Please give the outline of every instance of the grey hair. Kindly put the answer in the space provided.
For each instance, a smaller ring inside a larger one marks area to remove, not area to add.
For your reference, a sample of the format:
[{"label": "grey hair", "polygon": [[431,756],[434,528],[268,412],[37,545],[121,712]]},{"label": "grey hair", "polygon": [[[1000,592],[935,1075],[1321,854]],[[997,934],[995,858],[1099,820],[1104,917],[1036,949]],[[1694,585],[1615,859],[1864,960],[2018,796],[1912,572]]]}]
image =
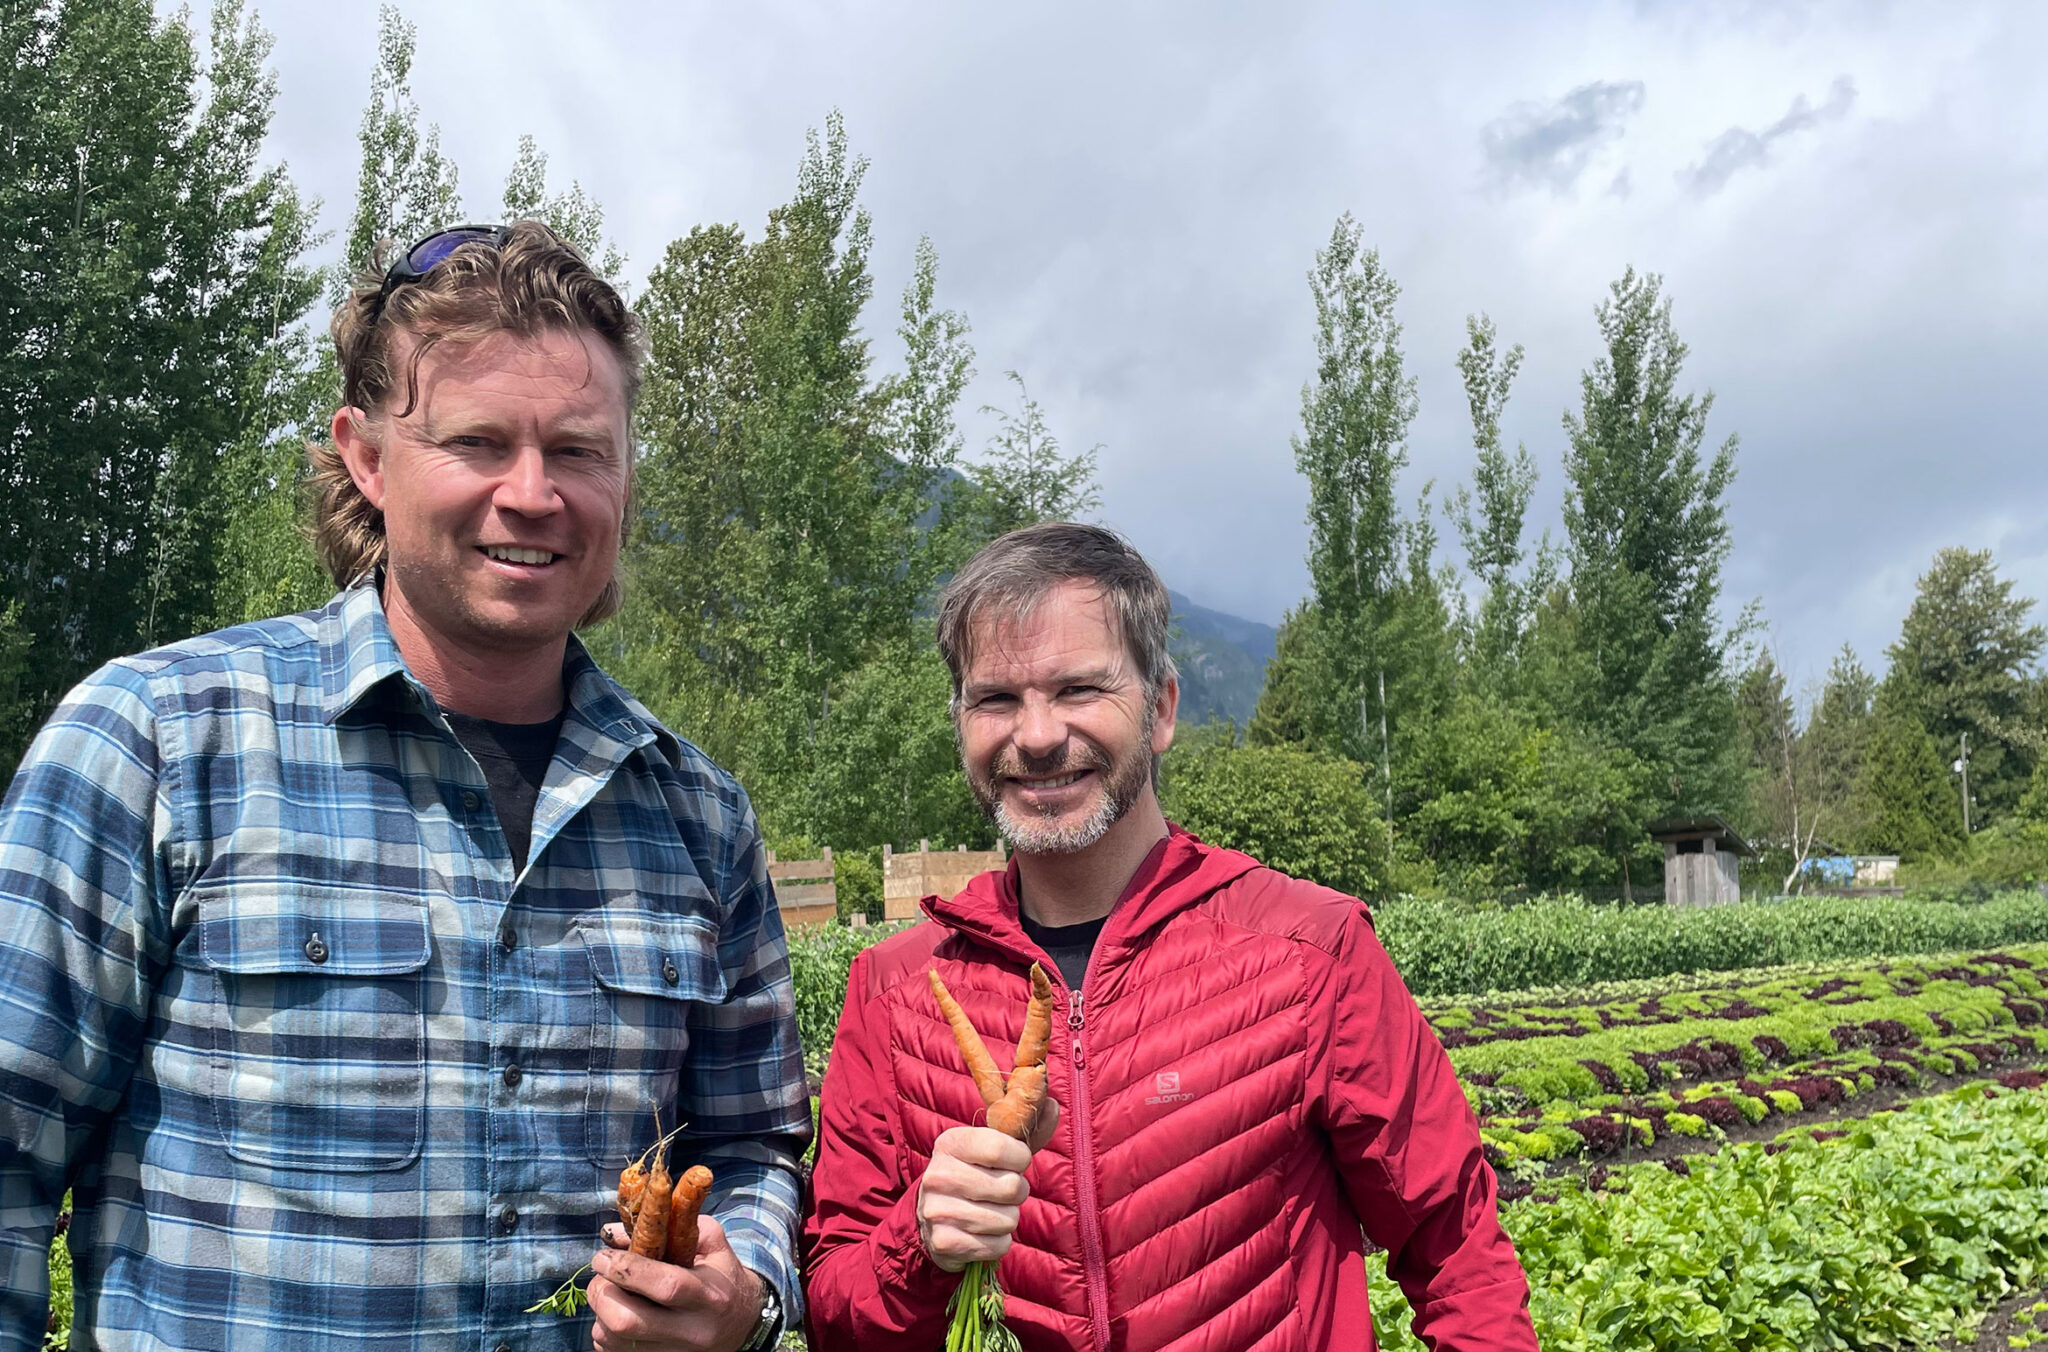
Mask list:
[{"label": "grey hair", "polygon": [[983,547],[947,584],[937,611],[937,641],[952,677],[952,712],[957,716],[967,668],[971,661],[975,620],[992,609],[1010,621],[1028,618],[1053,589],[1067,581],[1093,582],[1103,597],[1150,702],[1177,672],[1169,651],[1171,603],[1161,578],[1126,539],[1103,527],[1067,522],[1045,522],[1008,532]]}]

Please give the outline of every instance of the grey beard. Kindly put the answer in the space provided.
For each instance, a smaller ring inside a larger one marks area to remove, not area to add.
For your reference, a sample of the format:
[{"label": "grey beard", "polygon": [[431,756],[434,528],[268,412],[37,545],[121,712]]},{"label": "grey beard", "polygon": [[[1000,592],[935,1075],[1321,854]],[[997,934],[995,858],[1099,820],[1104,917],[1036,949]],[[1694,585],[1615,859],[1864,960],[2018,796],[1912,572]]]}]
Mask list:
[{"label": "grey beard", "polygon": [[969,787],[1003,840],[1015,851],[1026,854],[1049,855],[1078,853],[1092,847],[1132,808],[1151,775],[1150,745],[1154,721],[1148,707],[1129,767],[1116,763],[1103,767],[1106,779],[1102,798],[1086,818],[1070,825],[1059,825],[1040,817],[1014,814],[991,783],[984,784],[975,775],[968,775]]},{"label": "grey beard", "polygon": [[1063,825],[1035,817],[1020,817],[999,800],[990,805],[989,814],[1003,840],[1015,851],[1028,854],[1068,854],[1081,852],[1096,844],[1128,809],[1129,805],[1110,792],[1105,792],[1094,810],[1081,822]]}]

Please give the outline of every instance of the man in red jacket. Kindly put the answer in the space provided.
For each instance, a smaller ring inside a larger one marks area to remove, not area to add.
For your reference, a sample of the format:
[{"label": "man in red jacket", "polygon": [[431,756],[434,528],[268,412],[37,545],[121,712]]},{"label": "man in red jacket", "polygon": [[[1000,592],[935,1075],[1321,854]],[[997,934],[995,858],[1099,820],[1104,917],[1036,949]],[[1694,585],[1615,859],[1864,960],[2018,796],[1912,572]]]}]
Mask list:
[{"label": "man in red jacket", "polygon": [[[1016,852],[1008,870],[981,875],[951,901],[926,897],[924,923],[863,952],[854,963],[825,1085],[805,1271],[813,1349],[941,1348],[955,1274],[972,1260],[999,1259],[1009,1324],[1027,1351],[1370,1348],[1363,1252],[1370,1236],[1414,1306],[1414,1329],[1437,1349],[1535,1351],[1526,1281],[1497,1217],[1494,1179],[1450,1064],[1376,939],[1364,903],[1205,844],[1165,822],[1156,794],[1157,757],[1171,744],[1179,685],[1167,652],[1170,606],[1159,578],[1119,536],[1095,527],[1052,522],[991,543],[948,586],[938,636],[954,679],[953,709],[969,785]],[[1029,1147],[978,1124],[982,1104],[928,987],[926,969],[937,969],[1004,1066],[1021,1030],[1034,960],[1056,973],[1065,1015],[1048,1058],[1052,1098]]]}]

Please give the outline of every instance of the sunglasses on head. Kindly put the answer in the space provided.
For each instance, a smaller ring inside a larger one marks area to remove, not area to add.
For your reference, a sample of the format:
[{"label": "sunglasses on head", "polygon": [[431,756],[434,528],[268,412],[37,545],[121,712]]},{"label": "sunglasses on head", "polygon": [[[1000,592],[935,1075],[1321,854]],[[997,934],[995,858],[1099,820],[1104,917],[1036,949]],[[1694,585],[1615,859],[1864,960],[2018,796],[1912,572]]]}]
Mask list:
[{"label": "sunglasses on head", "polygon": [[510,234],[510,226],[462,225],[433,232],[412,244],[388,269],[379,296],[380,307],[395,289],[420,280],[464,244],[483,242],[494,248],[502,248]]}]

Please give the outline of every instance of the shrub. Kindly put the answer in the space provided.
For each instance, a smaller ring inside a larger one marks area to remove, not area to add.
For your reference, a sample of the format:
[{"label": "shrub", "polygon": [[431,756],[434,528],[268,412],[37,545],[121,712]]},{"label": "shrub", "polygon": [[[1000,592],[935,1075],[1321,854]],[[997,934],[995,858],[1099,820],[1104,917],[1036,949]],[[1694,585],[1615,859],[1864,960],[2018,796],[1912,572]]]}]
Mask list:
[{"label": "shrub", "polygon": [[883,903],[880,852],[878,849],[835,851],[833,858],[837,913],[842,922],[858,914],[871,923],[882,920]]},{"label": "shrub", "polygon": [[1369,772],[1355,763],[1285,747],[1258,747],[1208,739],[1168,754],[1162,776],[1162,804],[1168,817],[1210,844],[1244,851],[1271,867],[1363,898],[1380,894],[1385,876],[1385,825],[1367,784]]}]

